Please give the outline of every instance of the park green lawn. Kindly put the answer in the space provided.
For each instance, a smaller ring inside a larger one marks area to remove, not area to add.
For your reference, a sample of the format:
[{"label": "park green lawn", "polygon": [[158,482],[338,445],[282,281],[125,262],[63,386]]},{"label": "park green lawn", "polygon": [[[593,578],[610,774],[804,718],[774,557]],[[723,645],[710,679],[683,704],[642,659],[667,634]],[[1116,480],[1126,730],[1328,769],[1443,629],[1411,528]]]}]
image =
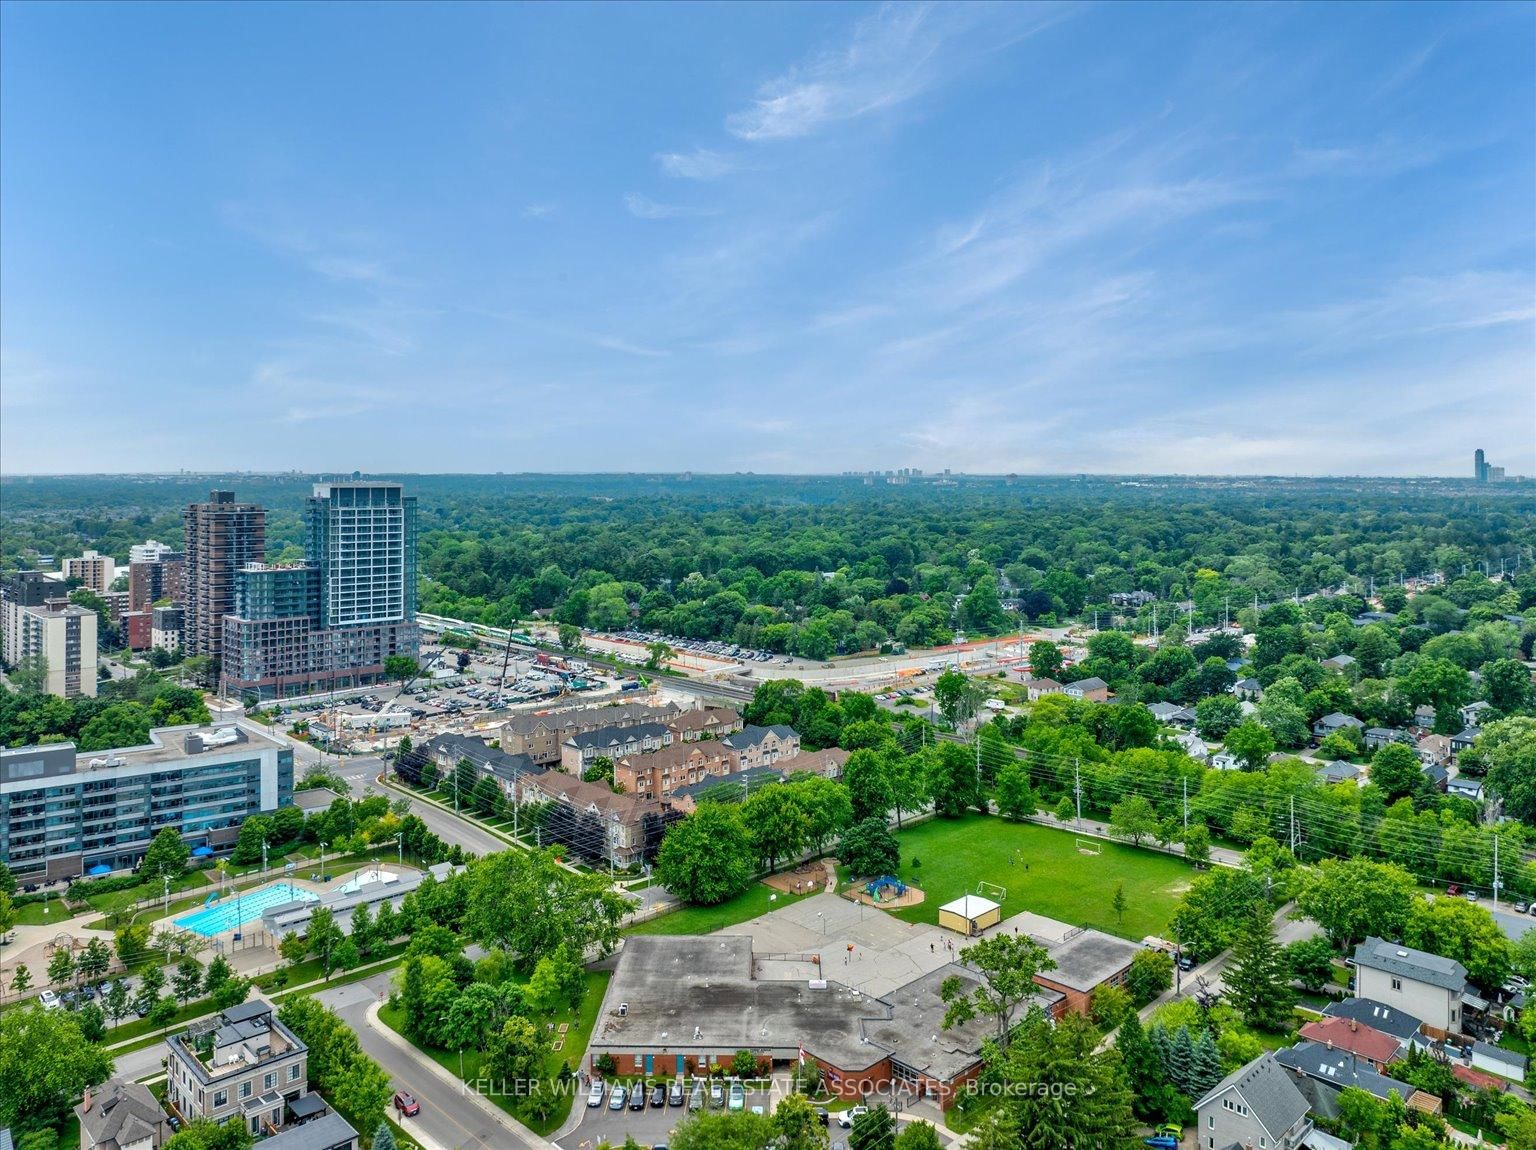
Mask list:
[{"label": "park green lawn", "polygon": [[625,934],[661,935],[708,934],[760,916],[802,897],[775,890],[760,882],[754,882],[746,891],[734,898],[713,906],[686,906],[626,929]]},{"label": "park green lawn", "polygon": [[[565,1065],[574,1071],[581,1065],[611,974],[605,971],[586,973],[586,992],[578,1009],[540,1021],[567,1022],[571,1024],[559,1051],[550,1050],[546,1055],[545,1076],[554,1079]],[[556,1108],[546,1119],[538,1120],[515,1104],[521,1100],[493,1092],[488,1096],[516,1119],[541,1135],[548,1135],[561,1126],[569,1114],[574,1092],[556,1092]],[[460,1053],[424,1047],[417,1047],[456,1077],[460,1074]],[[394,1003],[386,1003],[379,1011],[380,1020],[403,1036],[403,1009]],[[462,1054],[463,1080],[472,1082],[480,1076],[481,1052],[465,1050]]]},{"label": "park green lawn", "polygon": [[[1150,850],[1092,839],[1103,852],[1097,855],[1080,853],[1073,833],[984,815],[972,815],[957,819],[932,819],[898,833],[902,859],[899,877],[926,892],[923,904],[891,912],[910,923],[938,923],[938,907],[963,895],[977,893],[978,880],[1007,888],[1002,904],[1004,917],[1027,910],[1075,925],[1088,926],[1138,941],[1146,935],[1164,935],[1177,901],[1190,882],[1194,871],[1182,859]],[[1118,920],[1112,905],[1115,889],[1123,883],[1126,905],[1123,920]]]}]

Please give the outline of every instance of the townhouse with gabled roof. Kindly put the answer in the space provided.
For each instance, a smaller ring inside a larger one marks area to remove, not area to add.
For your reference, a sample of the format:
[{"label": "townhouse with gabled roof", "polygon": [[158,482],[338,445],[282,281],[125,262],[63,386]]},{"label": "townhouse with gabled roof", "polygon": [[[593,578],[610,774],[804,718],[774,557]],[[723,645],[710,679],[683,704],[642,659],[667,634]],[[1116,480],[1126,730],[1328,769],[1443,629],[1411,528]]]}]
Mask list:
[{"label": "townhouse with gabled roof", "polygon": [[666,722],[679,713],[675,704],[622,703],[597,707],[581,707],[549,714],[522,714],[511,717],[501,728],[502,749],[513,755],[526,755],[540,765],[558,764],[561,760],[562,743],[573,735],[605,728],[633,726],[641,723]]},{"label": "townhouse with gabled roof", "polygon": [[578,733],[566,739],[561,747],[560,766],[566,772],[579,776],[598,758],[606,758],[615,763],[622,757],[658,751],[674,742],[671,729],[660,723],[643,723],[626,727],[611,727]]},{"label": "townhouse with gabled roof", "polygon": [[738,755],[739,770],[771,765],[783,759],[793,758],[800,753],[800,736],[793,728],[785,725],[768,726],[747,726],[737,733],[725,737],[720,742]]}]

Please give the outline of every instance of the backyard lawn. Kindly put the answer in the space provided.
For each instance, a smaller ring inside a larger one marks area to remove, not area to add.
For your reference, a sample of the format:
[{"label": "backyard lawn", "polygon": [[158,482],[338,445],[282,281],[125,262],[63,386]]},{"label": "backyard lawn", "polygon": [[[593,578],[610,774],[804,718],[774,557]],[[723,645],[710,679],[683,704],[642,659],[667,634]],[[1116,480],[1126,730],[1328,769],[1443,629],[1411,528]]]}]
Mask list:
[{"label": "backyard lawn", "polygon": [[[1164,935],[1176,903],[1194,873],[1181,858],[1095,839],[1101,855],[1079,853],[1073,833],[984,815],[973,815],[959,819],[931,819],[899,833],[902,879],[925,891],[924,903],[891,913],[911,923],[938,923],[938,907],[965,894],[976,894],[978,880],[1007,888],[1002,905],[1004,917],[1027,910],[1075,925],[1089,926],[1138,941],[1146,935]],[[1125,886],[1124,920],[1117,919],[1112,902],[1117,885]]]},{"label": "backyard lawn", "polygon": [[[586,973],[586,993],[578,1009],[553,1017],[555,1022],[570,1022],[570,1028],[563,1041],[561,1050],[547,1052],[545,1064],[545,1076],[551,1078],[557,1076],[563,1064],[574,1070],[580,1068],[611,974],[599,971]],[[493,1092],[488,1096],[505,1110],[537,1133],[547,1135],[559,1127],[568,1116],[574,1091],[556,1091],[556,1109],[544,1120],[537,1119],[515,1104],[521,1101],[501,1092]],[[458,1078],[460,1070],[460,1053],[420,1047],[424,1053]],[[467,1050],[462,1053],[463,1080],[473,1082],[480,1074],[482,1055],[477,1051]],[[379,1010],[380,1020],[398,1033],[402,1032],[404,1010],[391,1002]]]},{"label": "backyard lawn", "polygon": [[747,890],[735,898],[714,906],[686,906],[626,929],[625,934],[667,935],[708,934],[762,915],[787,905],[798,897],[772,888],[761,882],[754,882]]}]

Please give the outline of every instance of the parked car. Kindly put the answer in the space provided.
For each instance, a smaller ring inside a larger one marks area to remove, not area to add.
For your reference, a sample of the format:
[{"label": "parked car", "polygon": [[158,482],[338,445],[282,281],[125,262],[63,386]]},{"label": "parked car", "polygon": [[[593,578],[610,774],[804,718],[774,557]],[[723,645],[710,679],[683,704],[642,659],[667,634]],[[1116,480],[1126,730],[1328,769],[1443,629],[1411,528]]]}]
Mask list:
[{"label": "parked car", "polygon": [[671,1085],[668,1092],[668,1105],[674,1107],[683,1105],[684,1101],[684,1091],[681,1081],[674,1081]]},{"label": "parked car", "polygon": [[397,1113],[403,1117],[412,1117],[420,1114],[420,1105],[411,1093],[404,1091],[397,1091],[394,1096],[393,1103]]},{"label": "parked car", "polygon": [[859,1116],[869,1111],[868,1106],[854,1106],[840,1113],[838,1119],[839,1126],[845,1129],[850,1129]]},{"label": "parked car", "polygon": [[830,1113],[825,1106],[815,1106],[815,1113],[818,1119],[823,1126],[829,1125],[830,1121]]},{"label": "parked car", "polygon": [[1512,905],[1512,910],[1516,913],[1526,913],[1528,910],[1528,904],[1524,901],[1517,901]]},{"label": "parked car", "polygon": [[587,1107],[594,1108],[600,1107],[603,1103],[605,1091],[603,1083],[599,1080],[594,1080],[591,1084],[587,1097]]},{"label": "parked car", "polygon": [[628,1109],[632,1111],[643,1111],[646,1106],[646,1098],[643,1084],[636,1084],[630,1091],[627,1098]]},{"label": "parked car", "polygon": [[1452,883],[1447,886],[1446,891],[1447,896],[1454,897],[1461,893],[1461,889],[1458,884]]},{"label": "parked car", "polygon": [[724,1089],[720,1082],[716,1081],[710,1084],[709,1093],[710,1106],[719,1107],[724,1104]]},{"label": "parked car", "polygon": [[45,1009],[58,1009],[62,1004],[58,994],[55,991],[44,989],[40,996],[40,1002]]},{"label": "parked car", "polygon": [[621,1085],[615,1085],[610,1093],[608,1107],[610,1111],[620,1111],[624,1109],[627,1098],[626,1088]]},{"label": "parked car", "polygon": [[1465,891],[1463,897],[1470,902],[1477,902],[1478,898],[1477,891],[1469,889]]},{"label": "parked car", "polygon": [[732,1111],[740,1111],[744,1108],[745,1094],[743,1085],[739,1081],[730,1083],[728,1109]]},{"label": "parked car", "polygon": [[659,1108],[665,1106],[667,1102],[667,1087],[660,1083],[656,1083],[652,1089],[649,1104],[653,1107]]},{"label": "parked car", "polygon": [[688,1104],[688,1111],[697,1111],[703,1108],[704,1104],[704,1095],[702,1086],[696,1085],[691,1093]]},{"label": "parked car", "polygon": [[1177,956],[1177,963],[1180,970],[1187,972],[1193,970],[1196,964],[1192,956],[1183,954]]}]

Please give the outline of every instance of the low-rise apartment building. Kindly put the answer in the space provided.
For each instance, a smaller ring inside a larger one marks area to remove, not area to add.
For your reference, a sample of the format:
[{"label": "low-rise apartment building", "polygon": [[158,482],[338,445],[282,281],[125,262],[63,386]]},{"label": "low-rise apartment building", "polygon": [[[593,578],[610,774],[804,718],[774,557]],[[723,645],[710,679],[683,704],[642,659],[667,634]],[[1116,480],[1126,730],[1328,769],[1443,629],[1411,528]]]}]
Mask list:
[{"label": "low-rise apartment building", "polygon": [[136,865],[158,831],[170,826],[186,840],[216,846],[233,842],[245,817],[293,803],[293,750],[240,726],[201,727],[190,725],[153,730],[146,745],[98,752],[78,752],[72,743],[0,749],[0,861],[24,881],[75,879],[99,864],[121,871]]},{"label": "low-rise apartment building", "polygon": [[166,1099],[185,1120],[204,1118],[220,1123],[236,1118],[254,1135],[273,1134],[285,1127],[288,1103],[307,1094],[307,1046],[277,1018],[272,1004],[255,999],[197,1023],[167,1039]]}]

